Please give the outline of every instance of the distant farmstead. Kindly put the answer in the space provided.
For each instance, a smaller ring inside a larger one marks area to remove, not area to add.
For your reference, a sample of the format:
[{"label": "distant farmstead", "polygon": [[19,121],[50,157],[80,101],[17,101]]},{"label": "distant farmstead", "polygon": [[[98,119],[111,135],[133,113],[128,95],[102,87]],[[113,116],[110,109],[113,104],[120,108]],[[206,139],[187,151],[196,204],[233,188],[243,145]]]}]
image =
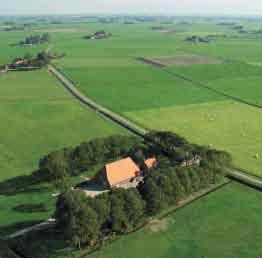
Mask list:
[{"label": "distant farmstead", "polygon": [[98,31],[94,33],[95,34],[89,35],[84,37],[84,39],[89,39],[94,40],[105,39],[112,36],[112,34],[110,33],[104,32],[106,31]]}]

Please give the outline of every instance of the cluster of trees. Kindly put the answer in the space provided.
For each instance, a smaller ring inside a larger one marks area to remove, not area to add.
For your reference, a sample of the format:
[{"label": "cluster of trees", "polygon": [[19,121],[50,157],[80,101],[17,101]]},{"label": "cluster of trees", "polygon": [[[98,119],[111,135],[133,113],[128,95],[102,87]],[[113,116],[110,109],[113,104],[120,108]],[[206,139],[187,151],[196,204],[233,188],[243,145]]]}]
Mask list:
[{"label": "cluster of trees", "polygon": [[142,223],[145,215],[145,204],[137,189],[133,188],[131,189],[116,189],[92,199],[87,197],[83,192],[70,190],[59,196],[56,206],[55,216],[57,223],[57,227],[64,232],[65,237],[74,245],[78,247],[85,245],[93,246],[111,234],[122,234],[131,230],[141,223]]},{"label": "cluster of trees", "polygon": [[26,37],[26,38],[18,43],[20,45],[33,45],[46,43],[50,42],[50,34],[48,33],[44,33],[40,35],[34,35]]},{"label": "cluster of trees", "polygon": [[137,137],[123,136],[118,135],[105,138],[101,138],[92,140],[88,142],[84,142],[74,148],[66,148],[61,150],[55,151],[47,155],[40,160],[39,165],[39,173],[44,174],[49,181],[62,179],[68,176],[73,176],[78,175],[83,172],[91,168],[92,166],[106,163],[106,162],[130,155],[135,150],[144,147],[144,144]]},{"label": "cluster of trees", "polygon": [[[94,139],[88,142],[84,142],[73,148],[66,148],[52,152],[40,159],[38,173],[45,177],[47,181],[60,180],[69,176],[76,176],[90,169],[94,166],[101,165],[101,166],[108,162],[129,156],[144,170],[144,160],[149,157],[156,156],[159,160],[163,156],[167,156],[173,167],[179,165],[186,160],[190,160],[199,155],[203,159],[210,159],[211,155],[208,148],[202,146],[191,144],[185,139],[174,133],[170,132],[157,132],[154,131],[147,134],[144,140],[134,136],[124,136],[118,135],[102,138]],[[231,160],[229,156],[225,154],[227,160]]]},{"label": "cluster of trees", "polygon": [[[58,197],[56,208],[55,217],[57,221],[58,229],[64,232],[67,239],[73,244],[79,247],[83,245],[93,246],[104,241],[104,239],[116,234],[122,234],[131,231],[144,223],[146,219],[171,205],[175,205],[180,201],[187,197],[191,194],[207,187],[212,184],[220,182],[231,163],[231,159],[230,155],[226,153],[195,145],[191,145],[183,138],[173,133],[165,132],[153,132],[147,135],[147,140],[151,142],[150,147],[146,147],[144,143],[135,138],[122,136],[122,139],[111,137],[103,140],[101,139],[80,145],[70,153],[75,153],[77,148],[79,169],[84,169],[91,165],[116,156],[131,153],[132,157],[138,160],[149,154],[151,152],[158,156],[158,167],[145,174],[144,179],[137,188],[127,189],[115,189],[94,198],[88,198],[84,193],[79,190],[67,190]],[[201,157],[201,164],[188,167],[181,167],[175,158],[179,150],[187,156],[184,157],[192,156],[196,153]],[[164,150],[164,154],[160,152]]]}]

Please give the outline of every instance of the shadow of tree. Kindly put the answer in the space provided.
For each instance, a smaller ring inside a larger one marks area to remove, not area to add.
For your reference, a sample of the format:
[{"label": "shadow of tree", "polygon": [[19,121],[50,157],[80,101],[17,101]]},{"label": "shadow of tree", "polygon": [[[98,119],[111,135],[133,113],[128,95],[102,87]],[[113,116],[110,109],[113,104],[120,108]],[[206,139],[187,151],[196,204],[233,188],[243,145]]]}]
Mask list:
[{"label": "shadow of tree", "polygon": [[4,236],[3,237],[7,235],[23,229],[29,227],[33,226],[33,225],[41,223],[43,221],[37,220],[31,220],[33,221],[18,222],[16,223],[3,226],[0,226],[0,236]]},{"label": "shadow of tree", "polygon": [[40,184],[47,181],[47,180],[44,175],[39,172],[40,171],[35,171],[30,175],[20,176],[12,178],[2,182],[0,182],[0,195],[15,195],[19,193],[27,193],[40,192],[47,191],[47,188]]},{"label": "shadow of tree", "polygon": [[47,208],[45,203],[32,204],[28,203],[26,204],[21,204],[14,207],[13,206],[13,210],[18,211],[16,212],[26,213],[43,212],[47,212],[48,210],[48,208]]},{"label": "shadow of tree", "polygon": [[25,257],[44,258],[54,257],[59,256],[67,257],[71,257],[71,253],[76,249],[69,247],[67,241],[65,240],[63,232],[59,232],[54,228],[43,230],[37,231],[28,233],[26,236],[20,237],[9,241],[11,248],[21,254]]}]

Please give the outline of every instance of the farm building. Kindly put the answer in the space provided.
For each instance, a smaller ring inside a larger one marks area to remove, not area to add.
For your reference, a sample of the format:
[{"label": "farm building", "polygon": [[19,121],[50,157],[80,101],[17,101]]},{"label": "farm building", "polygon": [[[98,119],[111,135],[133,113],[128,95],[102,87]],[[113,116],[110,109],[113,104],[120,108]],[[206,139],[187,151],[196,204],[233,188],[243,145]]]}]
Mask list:
[{"label": "farm building", "polygon": [[108,187],[118,187],[125,184],[129,182],[133,179],[139,176],[141,172],[139,168],[133,160],[129,157],[124,159],[113,162],[105,165],[105,166],[102,170],[98,175],[97,180],[96,178],[97,183],[101,184]]},{"label": "farm building", "polygon": [[147,168],[147,169],[151,169],[156,167],[157,166],[157,162],[156,158],[152,157],[154,158],[149,158],[144,161],[145,165]]},{"label": "farm building", "polygon": [[[143,172],[135,162],[129,157],[125,158],[105,165],[103,169],[99,172],[95,178],[96,183],[97,183],[104,186],[112,188],[113,187],[132,187],[137,184],[129,184],[132,183],[135,178],[138,183],[138,181],[143,179]],[[149,169],[151,169],[157,166],[157,160],[154,158],[150,158],[146,160],[145,161],[145,166]]]}]

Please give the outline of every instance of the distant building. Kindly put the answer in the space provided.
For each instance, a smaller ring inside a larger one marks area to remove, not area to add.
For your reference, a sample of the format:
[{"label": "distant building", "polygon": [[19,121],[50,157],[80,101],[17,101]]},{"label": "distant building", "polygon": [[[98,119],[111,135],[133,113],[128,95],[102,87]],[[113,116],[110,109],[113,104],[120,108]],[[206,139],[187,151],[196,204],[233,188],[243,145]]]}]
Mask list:
[{"label": "distant building", "polygon": [[120,186],[128,183],[135,178],[139,176],[140,176],[141,172],[139,168],[133,160],[129,157],[124,159],[113,162],[105,165],[105,166],[102,170],[98,175],[96,179],[97,183],[98,183],[111,188],[114,187],[122,187]]},{"label": "distant building", "polygon": [[109,34],[111,33],[107,33],[104,31],[98,31],[94,33],[94,34],[83,37],[86,39],[97,40],[101,39],[105,39],[113,35]]},{"label": "distant building", "polygon": [[27,60],[25,59],[18,59],[15,63],[15,65],[22,65],[27,63]]}]

